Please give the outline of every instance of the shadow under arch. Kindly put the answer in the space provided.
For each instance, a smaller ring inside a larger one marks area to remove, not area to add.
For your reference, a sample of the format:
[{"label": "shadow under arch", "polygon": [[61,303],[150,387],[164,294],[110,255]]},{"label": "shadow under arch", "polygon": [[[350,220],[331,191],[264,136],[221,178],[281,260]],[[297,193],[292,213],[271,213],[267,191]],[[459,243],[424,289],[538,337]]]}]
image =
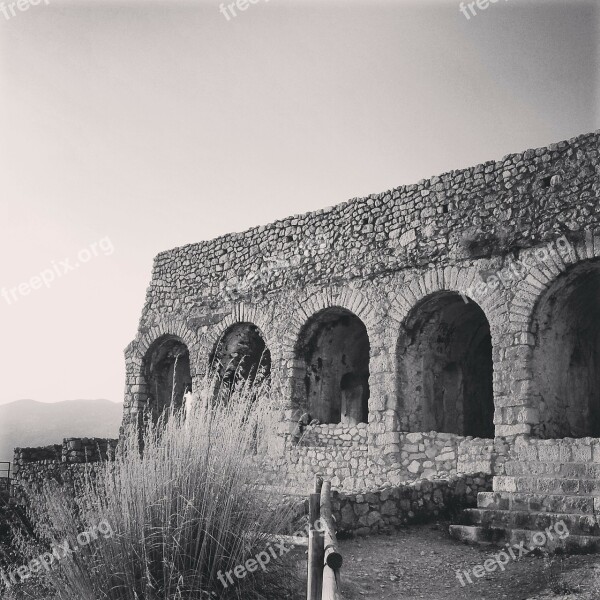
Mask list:
[{"label": "shadow under arch", "polygon": [[349,310],[339,307],[331,307],[322,310],[310,317],[301,330],[294,349],[296,361],[299,371],[295,373],[294,399],[296,407],[308,412],[313,419],[317,419],[322,423],[350,425],[368,422],[369,379],[370,344],[366,326],[360,318]]},{"label": "shadow under arch", "polygon": [[185,343],[178,337],[167,333],[153,342],[148,349],[143,360],[143,373],[146,381],[148,393],[148,408],[155,420],[168,408],[179,409],[183,404],[183,399],[186,389],[191,389],[192,383],[189,349]]},{"label": "shadow under arch", "polygon": [[401,431],[412,432],[432,431],[484,438],[494,438],[493,364],[490,325],[484,312],[478,304],[456,292],[444,291],[435,293],[425,298],[414,307],[403,322],[397,345],[397,407]]},{"label": "shadow under arch", "polygon": [[539,438],[586,437],[600,437],[600,259],[592,259],[572,265],[552,282],[541,295],[533,310],[530,328],[535,337],[532,361],[532,372],[535,401],[540,413],[539,423],[533,425],[532,434]]},{"label": "shadow under arch", "polygon": [[220,386],[230,388],[239,381],[247,382],[251,385],[269,380],[271,372],[271,354],[264,337],[258,326],[249,322],[240,322],[232,325],[220,336],[210,356],[210,369],[217,374]]}]

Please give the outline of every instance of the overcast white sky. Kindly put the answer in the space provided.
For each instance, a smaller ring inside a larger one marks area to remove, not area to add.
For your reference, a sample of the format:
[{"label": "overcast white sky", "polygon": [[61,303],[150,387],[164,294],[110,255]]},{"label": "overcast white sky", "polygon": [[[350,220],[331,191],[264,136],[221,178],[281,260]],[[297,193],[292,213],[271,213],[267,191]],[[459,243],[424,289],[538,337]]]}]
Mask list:
[{"label": "overcast white sky", "polygon": [[60,261],[76,262],[79,251],[107,237],[115,251],[97,257],[10,304],[0,296],[2,403],[26,397],[48,402],[79,398],[122,400],[124,377],[123,349],[135,334],[155,253],[168,248],[213,237],[394,187],[451,169],[463,167],[600,128],[598,1],[501,0],[467,21],[454,1],[261,0],[229,22],[219,11],[219,1],[48,1],[6,20],[0,13],[0,287],[9,290],[47,269],[65,269]]}]

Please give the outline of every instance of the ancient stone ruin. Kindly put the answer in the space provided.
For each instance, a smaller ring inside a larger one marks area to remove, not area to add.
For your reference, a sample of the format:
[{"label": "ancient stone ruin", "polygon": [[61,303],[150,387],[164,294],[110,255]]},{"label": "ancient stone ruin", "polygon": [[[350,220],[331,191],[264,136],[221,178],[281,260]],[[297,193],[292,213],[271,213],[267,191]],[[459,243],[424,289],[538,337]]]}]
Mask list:
[{"label": "ancient stone ruin", "polygon": [[435,509],[452,493],[479,503],[452,532],[460,539],[521,540],[560,517],[570,528],[570,536],[560,544],[600,549],[600,153],[600,132],[507,157],[268,225],[163,252],[156,257],[137,336],[126,349],[125,420],[135,419],[146,408],[158,414],[173,399],[180,404],[187,386],[197,387],[211,371],[230,384],[238,378],[270,378],[279,384],[288,403],[269,457],[273,468],[265,475],[275,484],[284,471],[292,475],[305,492],[316,472],[326,474],[343,497],[338,504],[342,528],[360,532],[381,530]]}]

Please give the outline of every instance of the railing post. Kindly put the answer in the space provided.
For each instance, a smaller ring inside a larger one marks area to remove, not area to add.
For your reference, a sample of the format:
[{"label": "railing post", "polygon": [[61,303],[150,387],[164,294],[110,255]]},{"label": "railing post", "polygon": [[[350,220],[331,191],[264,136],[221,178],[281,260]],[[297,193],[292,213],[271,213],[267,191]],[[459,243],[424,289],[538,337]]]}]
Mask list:
[{"label": "railing post", "polygon": [[316,493],[321,494],[324,481],[323,477],[320,474],[315,475],[314,489],[314,493]]},{"label": "railing post", "polygon": [[321,600],[322,590],[324,551],[324,542],[322,534],[317,530],[316,525],[320,518],[320,493],[314,493],[310,495],[309,504],[309,539],[308,562],[307,593],[307,600]]}]

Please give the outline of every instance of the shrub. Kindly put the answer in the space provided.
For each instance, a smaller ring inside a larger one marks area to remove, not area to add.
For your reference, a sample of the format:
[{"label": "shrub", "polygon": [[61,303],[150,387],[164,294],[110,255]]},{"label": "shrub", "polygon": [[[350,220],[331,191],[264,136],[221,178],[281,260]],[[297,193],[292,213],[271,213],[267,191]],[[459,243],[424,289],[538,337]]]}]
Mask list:
[{"label": "shrub", "polygon": [[265,571],[259,569],[225,588],[217,575],[232,570],[265,549],[270,544],[266,534],[289,532],[293,513],[292,506],[275,497],[262,482],[266,445],[274,430],[279,408],[269,387],[263,384],[258,390],[244,385],[236,387],[230,394],[208,401],[213,385],[208,380],[203,387],[204,400],[198,401],[192,411],[169,412],[155,422],[148,420],[142,431],[134,425],[126,427],[114,460],[96,466],[95,477],[89,468],[75,501],[56,485],[47,485],[42,493],[31,492],[31,512],[35,515],[37,534],[46,541],[39,554],[50,545],[77,539],[77,535],[96,529],[96,538],[85,546],[72,543],[76,551],[57,562],[57,567],[40,576],[59,600],[199,600],[203,598],[257,600],[293,598],[297,579],[293,557],[272,560]]}]

